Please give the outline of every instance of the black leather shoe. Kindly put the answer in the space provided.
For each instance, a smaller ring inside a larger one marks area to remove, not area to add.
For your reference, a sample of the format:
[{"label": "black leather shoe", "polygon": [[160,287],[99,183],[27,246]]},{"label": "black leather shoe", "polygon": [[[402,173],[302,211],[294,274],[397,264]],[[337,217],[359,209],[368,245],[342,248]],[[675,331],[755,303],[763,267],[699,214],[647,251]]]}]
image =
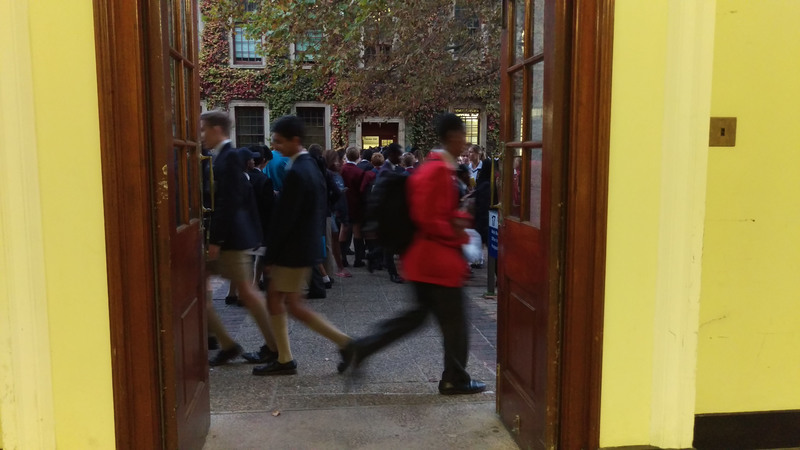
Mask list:
[{"label": "black leather shoe", "polygon": [[476,394],[485,391],[486,387],[485,383],[479,381],[471,380],[470,382],[462,384],[455,384],[450,382],[440,381],[438,388],[441,395],[459,395]]},{"label": "black leather shoe", "polygon": [[208,339],[208,350],[215,350],[219,349],[219,344],[217,339],[213,336],[209,336]]},{"label": "black leather shoe", "polygon": [[252,374],[258,376],[292,375],[297,374],[297,363],[293,360],[286,363],[280,363],[277,361],[261,366],[257,366],[253,368]]},{"label": "black leather shoe", "polygon": [[330,281],[324,283],[326,289],[331,289],[333,285],[333,280],[331,277]]},{"label": "black leather shoe", "polygon": [[394,283],[401,284],[403,284],[405,280],[401,277],[398,275],[390,275],[390,281]]},{"label": "black leather shoe", "polygon": [[242,354],[242,356],[248,363],[255,364],[266,364],[277,360],[278,356],[278,352],[274,352],[269,349],[266,345],[263,345],[258,352],[250,352]]},{"label": "black leather shoe", "polygon": [[307,299],[325,299],[326,297],[326,293],[327,292],[324,291],[320,292],[309,292],[306,296]]},{"label": "black leather shoe", "polygon": [[353,263],[353,267],[357,268],[364,267],[367,265],[363,261],[359,260],[361,261],[356,261]]},{"label": "black leather shoe", "polygon": [[239,344],[235,344],[235,346],[229,349],[223,349],[218,352],[214,357],[209,360],[209,366],[213,367],[223,365],[227,363],[231,360],[239,356],[243,353],[243,348]]},{"label": "black leather shoe", "polygon": [[342,359],[340,363],[338,364],[337,369],[339,373],[345,372],[351,365],[357,369],[361,361],[357,353],[357,346],[354,341],[350,341],[344,348],[339,350]]}]

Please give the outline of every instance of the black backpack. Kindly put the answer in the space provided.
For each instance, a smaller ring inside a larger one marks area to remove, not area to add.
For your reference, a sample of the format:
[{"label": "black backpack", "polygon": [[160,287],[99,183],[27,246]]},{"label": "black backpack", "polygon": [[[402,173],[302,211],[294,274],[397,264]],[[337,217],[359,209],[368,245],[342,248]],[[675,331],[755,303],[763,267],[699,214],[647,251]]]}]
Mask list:
[{"label": "black backpack", "polygon": [[384,249],[394,254],[403,254],[411,244],[416,228],[410,216],[409,205],[406,192],[408,176],[393,172],[385,172],[380,175],[368,195],[364,231],[367,235],[375,237]]}]

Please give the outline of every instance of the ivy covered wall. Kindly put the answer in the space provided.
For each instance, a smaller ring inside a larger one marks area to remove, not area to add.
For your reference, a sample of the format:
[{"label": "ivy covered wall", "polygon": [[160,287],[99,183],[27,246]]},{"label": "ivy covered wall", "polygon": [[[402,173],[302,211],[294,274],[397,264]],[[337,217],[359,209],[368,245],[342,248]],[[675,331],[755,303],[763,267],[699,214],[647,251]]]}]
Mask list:
[{"label": "ivy covered wall", "polygon": [[[219,4],[214,0],[200,0],[201,14],[204,24],[200,38],[199,70],[201,93],[201,100],[205,101],[208,109],[227,109],[232,100],[254,100],[266,102],[273,118],[290,113],[293,105],[299,102],[310,101],[331,104],[331,119],[332,147],[337,148],[348,146],[350,133],[355,130],[355,119],[362,114],[359,105],[335,105],[330,100],[330,92],[336,81],[333,77],[320,87],[315,86],[311,79],[303,76],[303,70],[294,68],[286,58],[275,60],[267,59],[264,67],[231,67],[231,51],[229,39],[232,29],[231,21],[208,20],[210,10]],[[446,110],[448,105],[427,105],[426,107],[406,116],[406,143],[427,151],[438,144],[432,125],[434,117],[440,112]],[[474,101],[482,105],[487,117],[487,146],[490,151],[496,148],[499,136],[499,106],[497,100],[499,96],[499,81],[495,84],[477,90]]]}]

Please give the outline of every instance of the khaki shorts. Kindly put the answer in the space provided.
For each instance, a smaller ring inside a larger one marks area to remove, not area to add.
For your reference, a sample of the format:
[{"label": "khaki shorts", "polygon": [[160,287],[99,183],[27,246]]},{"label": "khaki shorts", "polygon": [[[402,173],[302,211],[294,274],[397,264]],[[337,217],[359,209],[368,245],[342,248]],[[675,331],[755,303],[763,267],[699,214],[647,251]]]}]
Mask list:
[{"label": "khaki shorts", "polygon": [[207,261],[206,266],[208,272],[212,274],[218,275],[233,282],[243,282],[241,281],[251,282],[253,277],[253,257],[245,251],[233,250],[221,251],[217,260]]},{"label": "khaki shorts", "polygon": [[278,266],[273,266],[270,274],[271,286],[271,290],[275,290],[279,292],[290,293],[302,293],[307,286],[311,272],[311,267],[299,267],[301,268]]}]

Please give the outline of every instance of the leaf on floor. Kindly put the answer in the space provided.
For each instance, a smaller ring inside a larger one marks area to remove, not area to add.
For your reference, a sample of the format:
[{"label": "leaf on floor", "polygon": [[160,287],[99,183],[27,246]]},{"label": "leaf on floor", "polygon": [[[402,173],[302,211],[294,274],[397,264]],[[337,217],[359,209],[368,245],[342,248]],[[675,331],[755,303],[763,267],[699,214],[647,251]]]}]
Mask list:
[{"label": "leaf on floor", "polygon": [[276,417],[281,415],[281,412],[278,410],[276,410],[272,412],[272,416]]}]

